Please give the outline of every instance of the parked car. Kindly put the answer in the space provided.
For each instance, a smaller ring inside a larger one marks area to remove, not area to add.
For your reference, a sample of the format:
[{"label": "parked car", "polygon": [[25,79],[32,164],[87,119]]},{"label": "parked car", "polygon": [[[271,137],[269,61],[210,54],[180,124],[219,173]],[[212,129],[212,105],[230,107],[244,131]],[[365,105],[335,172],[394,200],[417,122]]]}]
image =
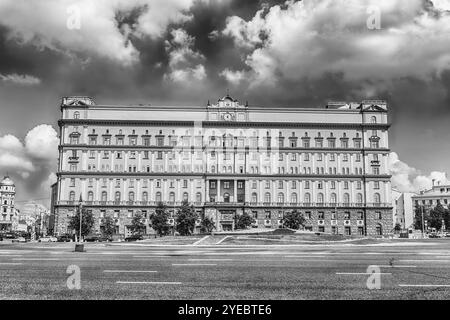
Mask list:
[{"label": "parked car", "polygon": [[40,242],[57,242],[57,238],[52,236],[44,236],[46,237],[42,237],[37,240]]},{"label": "parked car", "polygon": [[62,235],[57,237],[57,242],[71,242],[73,239],[71,235]]},{"label": "parked car", "polygon": [[0,241],[3,241],[3,236],[4,235],[0,234]]},{"label": "parked car", "polygon": [[111,241],[113,240],[109,237],[105,236],[101,234],[93,234],[85,237],[84,240],[87,242],[102,242]]},{"label": "parked car", "polygon": [[12,240],[12,242],[17,242],[24,243],[30,241],[28,240],[27,239],[27,238],[20,236]]},{"label": "parked car", "polygon": [[141,235],[132,235],[127,237],[126,236],[125,241],[130,242],[139,240],[143,240],[143,236]]},{"label": "parked car", "polygon": [[3,234],[3,238],[6,239],[14,239],[18,238],[18,235],[16,233],[12,232],[7,232]]}]

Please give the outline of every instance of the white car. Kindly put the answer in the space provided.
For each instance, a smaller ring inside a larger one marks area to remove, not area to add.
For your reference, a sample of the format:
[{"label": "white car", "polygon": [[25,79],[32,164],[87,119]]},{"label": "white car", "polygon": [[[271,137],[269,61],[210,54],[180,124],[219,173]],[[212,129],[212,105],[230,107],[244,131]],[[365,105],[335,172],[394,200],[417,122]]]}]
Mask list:
[{"label": "white car", "polygon": [[39,240],[37,241],[42,242],[57,242],[57,238],[52,236],[48,236],[44,237],[39,238]]}]

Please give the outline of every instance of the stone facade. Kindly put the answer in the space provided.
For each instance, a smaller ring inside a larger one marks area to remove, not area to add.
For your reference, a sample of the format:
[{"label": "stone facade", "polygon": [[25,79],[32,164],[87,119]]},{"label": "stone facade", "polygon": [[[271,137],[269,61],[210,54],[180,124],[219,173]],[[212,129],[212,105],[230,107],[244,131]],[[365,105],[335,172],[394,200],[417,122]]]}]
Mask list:
[{"label": "stone facade", "polygon": [[285,212],[296,209],[311,217],[309,227],[312,231],[370,235],[387,234],[392,230],[392,205],[388,157],[389,153],[387,109],[386,101],[375,100],[352,103],[332,102],[322,109],[300,108],[293,109],[251,107],[226,95],[215,104],[209,103],[203,107],[112,106],[98,105],[89,97],[67,97],[62,100],[61,109],[58,181],[53,206],[55,214],[55,234],[67,233],[68,216],[74,213],[80,195],[84,206],[93,212],[97,223],[106,215],[115,215],[118,234],[126,235],[131,217],[140,210],[147,219],[159,202],[164,202],[169,209],[174,210],[185,200],[193,204],[198,212],[212,218],[218,230],[234,230],[236,217],[245,211],[255,216],[257,222],[254,226],[278,228]]}]

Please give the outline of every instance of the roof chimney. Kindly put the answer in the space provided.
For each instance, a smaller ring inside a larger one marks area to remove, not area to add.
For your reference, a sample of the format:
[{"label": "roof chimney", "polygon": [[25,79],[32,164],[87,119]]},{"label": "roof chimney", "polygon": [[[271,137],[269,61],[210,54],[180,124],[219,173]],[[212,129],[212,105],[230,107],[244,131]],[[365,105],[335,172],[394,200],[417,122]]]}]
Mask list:
[{"label": "roof chimney", "polygon": [[434,188],[435,184],[435,179],[432,179],[432,185]]}]

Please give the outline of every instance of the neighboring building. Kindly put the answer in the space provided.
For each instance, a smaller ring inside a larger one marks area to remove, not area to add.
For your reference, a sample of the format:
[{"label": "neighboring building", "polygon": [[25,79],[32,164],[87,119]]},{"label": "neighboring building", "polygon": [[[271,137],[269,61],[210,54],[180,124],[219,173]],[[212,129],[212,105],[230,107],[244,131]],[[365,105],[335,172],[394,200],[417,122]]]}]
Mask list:
[{"label": "neighboring building", "polygon": [[32,232],[35,232],[40,235],[45,235],[48,233],[50,213],[48,209],[44,205],[32,202],[30,202],[23,205],[22,210],[20,214],[19,219],[25,221],[27,225]]},{"label": "neighboring building", "polygon": [[67,228],[70,217],[75,214],[80,194],[84,201],[83,206],[94,214],[96,231],[100,229],[101,218],[110,214],[116,221],[118,234],[128,235],[132,216],[138,211],[148,218],[158,202],[165,202],[172,212],[185,200],[193,204],[198,212],[212,218],[218,230],[233,230],[236,216],[246,212],[254,216],[259,227],[279,228],[285,212],[298,208],[310,221],[308,228],[314,231],[352,235],[384,235],[392,231],[392,204],[388,157],[389,153],[387,107],[386,101],[375,100],[352,103],[333,102],[322,108],[260,108],[243,105],[227,95],[215,104],[199,107],[110,106],[96,104],[89,97],[64,97],[61,106],[59,162],[55,208],[55,227],[57,235],[72,231]]},{"label": "neighboring building", "polygon": [[18,211],[15,206],[15,195],[16,191],[14,182],[10,178],[9,176],[5,176],[0,183],[0,202],[1,200],[0,209],[0,230],[4,230],[9,231],[16,230],[18,223]]},{"label": "neighboring building", "polygon": [[49,222],[48,233],[53,235],[55,232],[56,219],[57,217],[55,214],[56,207],[57,201],[57,194],[58,196],[57,188],[58,184],[54,183],[51,187],[51,196],[50,211]]},{"label": "neighboring building", "polygon": [[396,189],[392,189],[393,213],[393,225],[400,224],[402,229],[406,229],[413,228],[414,220],[414,213],[413,202],[412,198],[418,194],[414,193],[410,193],[400,192]]},{"label": "neighboring building", "polygon": [[441,185],[439,181],[436,185],[433,179],[433,184],[431,189],[422,191],[417,195],[412,196],[413,208],[413,212],[417,208],[423,207],[427,211],[436,207],[438,203],[442,204],[445,208],[449,208],[450,202],[450,185]]}]

